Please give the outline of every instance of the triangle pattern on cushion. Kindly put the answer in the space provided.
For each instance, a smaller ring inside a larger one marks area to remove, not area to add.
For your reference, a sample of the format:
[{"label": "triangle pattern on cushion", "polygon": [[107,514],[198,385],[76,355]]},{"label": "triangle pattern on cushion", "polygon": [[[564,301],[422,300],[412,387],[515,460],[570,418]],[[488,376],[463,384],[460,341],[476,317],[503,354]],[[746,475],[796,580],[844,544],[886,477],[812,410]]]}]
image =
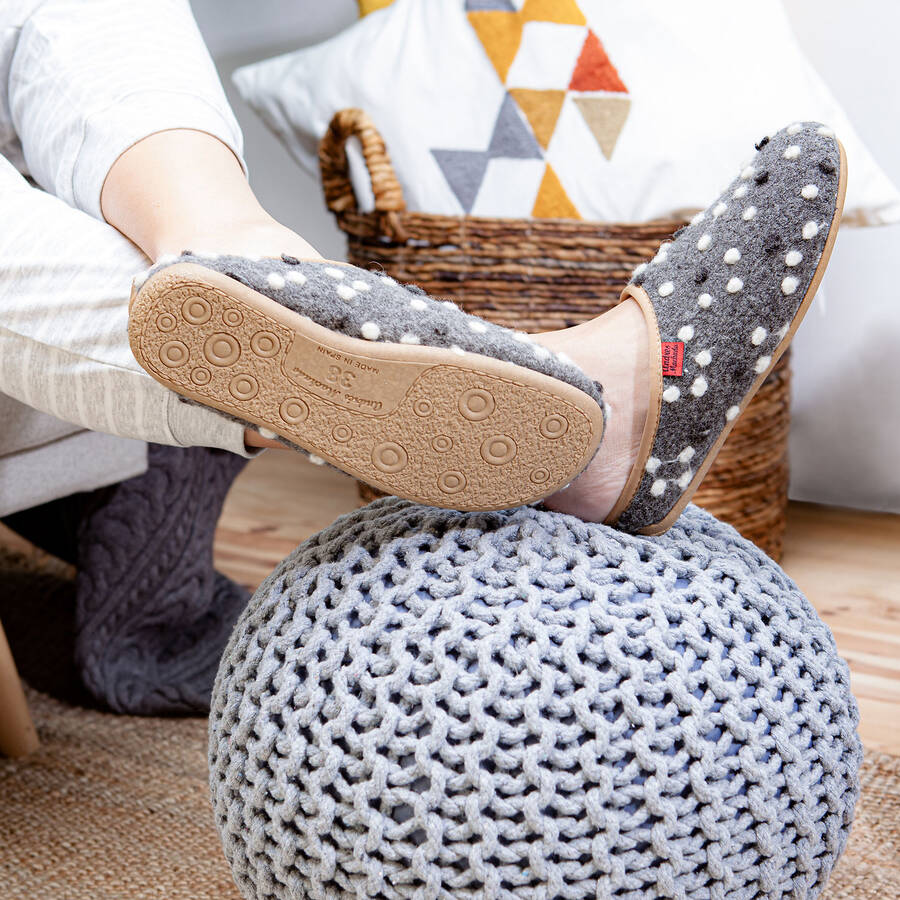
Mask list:
[{"label": "triangle pattern on cushion", "polygon": [[553,168],[548,164],[541,182],[531,215],[536,218],[559,218],[580,219],[581,217],[577,209],[567,195]]},{"label": "triangle pattern on cushion", "polygon": [[561,24],[586,25],[586,20],[575,0],[525,0],[520,13],[524,21],[540,21]]},{"label": "triangle pattern on cushion", "polygon": [[629,113],[631,100],[626,96],[609,95],[605,96],[585,96],[572,98],[606,158],[610,159],[618,139]]},{"label": "triangle pattern on cushion", "polygon": [[518,51],[522,35],[523,23],[519,14],[511,14],[507,11],[487,10],[468,12],[468,18],[502,83],[505,83],[509,69]]},{"label": "triangle pattern on cushion", "polygon": [[504,98],[497,118],[488,151],[491,157],[516,158],[523,159],[542,158],[542,151],[522,117],[512,96],[508,92]]},{"label": "triangle pattern on cushion", "polygon": [[610,60],[599,39],[593,31],[589,31],[576,64],[569,87],[572,91],[606,91],[627,93],[627,89]]},{"label": "triangle pattern on cushion", "polygon": [[431,152],[449,185],[466,214],[470,213],[481,185],[490,156],[487,152],[482,151],[433,149]]},{"label": "triangle pattern on cushion", "polygon": [[547,149],[555,128],[566,94],[565,90],[539,90],[520,88],[513,88],[509,91],[527,119],[541,147]]}]

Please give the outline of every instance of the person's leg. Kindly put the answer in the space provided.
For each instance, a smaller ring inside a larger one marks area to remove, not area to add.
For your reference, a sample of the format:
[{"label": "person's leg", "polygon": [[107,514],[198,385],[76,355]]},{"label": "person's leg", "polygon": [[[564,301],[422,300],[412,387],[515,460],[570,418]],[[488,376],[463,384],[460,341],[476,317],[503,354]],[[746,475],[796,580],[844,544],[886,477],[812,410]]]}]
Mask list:
[{"label": "person's leg", "polygon": [[145,256],[115,230],[29,184],[6,160],[0,158],[0,206],[5,221],[16,226],[0,229],[0,391],[42,411],[90,429],[167,445],[217,447],[247,456],[242,426],[212,410],[189,404],[151,379],[133,358],[127,339],[127,308],[131,279],[149,264]]}]

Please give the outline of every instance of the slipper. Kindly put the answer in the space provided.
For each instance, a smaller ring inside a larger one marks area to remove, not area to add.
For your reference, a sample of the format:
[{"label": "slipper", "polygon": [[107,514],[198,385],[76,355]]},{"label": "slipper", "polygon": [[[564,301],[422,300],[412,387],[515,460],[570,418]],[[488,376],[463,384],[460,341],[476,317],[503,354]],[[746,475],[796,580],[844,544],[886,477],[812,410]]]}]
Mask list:
[{"label": "slipper", "polygon": [[846,186],[846,164],[843,148],[829,129],[816,123],[797,123],[759,142],[756,154],[715,203],[663,245],[654,260],[638,267],[622,296],[638,302],[647,320],[652,365],[650,405],[637,463],[607,522],[631,533],[660,534],[671,526],[688,503],[737,420],[790,343],[819,286],[837,234]]},{"label": "slipper", "polygon": [[527,335],[493,325],[383,275],[338,262],[200,255],[189,252],[159,262],[131,295],[129,334],[134,357],[156,380],[184,397],[224,412],[286,442],[383,491],[424,504],[463,510],[495,510],[534,502],[564,487],[590,463],[603,436],[605,408],[601,388],[568,359],[550,352]]}]

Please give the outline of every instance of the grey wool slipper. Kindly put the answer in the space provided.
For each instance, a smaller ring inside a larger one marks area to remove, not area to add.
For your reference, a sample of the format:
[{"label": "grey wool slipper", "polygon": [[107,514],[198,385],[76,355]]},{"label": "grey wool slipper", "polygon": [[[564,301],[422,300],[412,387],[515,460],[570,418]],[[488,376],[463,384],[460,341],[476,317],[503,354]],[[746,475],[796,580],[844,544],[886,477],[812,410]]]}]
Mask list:
[{"label": "grey wool slipper", "polygon": [[689,501],[735,423],[791,341],[819,285],[836,238],[846,188],[846,164],[843,149],[829,129],[816,123],[796,123],[761,141],[754,156],[712,206],[677,233],[672,243],[664,244],[651,262],[640,265],[622,295],[640,304],[650,333],[651,387],[650,407],[636,467],[606,522],[626,531],[659,534],[672,525]]},{"label": "grey wool slipper", "polygon": [[381,274],[337,262],[194,254],[187,251],[179,257],[160,261],[133,291],[129,327],[131,347],[138,362],[159,382],[181,395],[260,428],[262,434],[279,438],[386,492],[424,504],[463,510],[493,510],[534,502],[564,487],[590,463],[603,436],[605,407],[601,388],[568,359],[554,354],[526,335],[493,325]]}]

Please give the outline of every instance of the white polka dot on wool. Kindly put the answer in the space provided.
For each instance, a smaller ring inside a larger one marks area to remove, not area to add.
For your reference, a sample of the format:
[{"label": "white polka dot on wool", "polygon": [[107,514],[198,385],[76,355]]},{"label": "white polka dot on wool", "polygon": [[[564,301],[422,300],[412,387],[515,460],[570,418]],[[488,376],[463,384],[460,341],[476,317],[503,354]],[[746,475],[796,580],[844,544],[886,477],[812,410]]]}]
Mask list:
[{"label": "white polka dot on wool", "polygon": [[655,474],[661,464],[661,459],[651,456],[648,459],[645,465],[645,471],[649,474]]},{"label": "white polka dot on wool", "polygon": [[809,200],[813,200],[818,196],[819,190],[817,186],[813,184],[806,184],[801,190],[802,197]]},{"label": "white polka dot on wool", "polygon": [[703,219],[705,215],[704,211],[700,211],[693,216],[690,221],[690,225],[696,225],[700,223]]},{"label": "white polka dot on wool", "polygon": [[706,380],[703,376],[697,376],[692,384],[690,389],[693,396],[698,398],[703,396],[706,392],[708,388],[708,384]]},{"label": "white polka dot on wool", "polygon": [[452,301],[448,300],[444,300],[440,303],[446,308],[452,310],[457,310],[460,308]]},{"label": "white polka dot on wool", "polygon": [[358,296],[358,292],[351,287],[350,285],[341,283],[337,286],[336,290],[339,296],[346,301],[351,301]]},{"label": "white polka dot on wool", "polygon": [[724,202],[720,202],[713,208],[712,213],[713,217],[717,218],[723,214],[727,210],[727,206]]},{"label": "white polka dot on wool", "polygon": [[658,294],[662,297],[666,297],[672,294],[674,290],[674,286],[671,281],[667,281],[662,283],[658,288]]},{"label": "white polka dot on wool", "polygon": [[267,275],[266,281],[269,287],[273,289],[282,289],[285,285],[285,279],[280,273],[272,272]]},{"label": "white polka dot on wool", "polygon": [[748,186],[745,184],[739,186],[733,193],[733,199],[742,199],[747,196],[748,190]]},{"label": "white polka dot on wool", "polygon": [[286,280],[297,285],[304,285],[307,281],[307,277],[303,273],[294,271],[289,271],[286,276]]},{"label": "white polka dot on wool", "polygon": [[817,133],[821,136],[830,138],[834,136],[834,131],[826,126],[821,126],[817,129]]},{"label": "white polka dot on wool", "polygon": [[787,333],[788,332],[790,323],[786,323],[776,332],[776,336],[779,341],[783,340]]},{"label": "white polka dot on wool", "polygon": [[737,248],[733,247],[727,250],[723,258],[725,263],[729,265],[733,265],[740,261],[741,257],[740,251]]},{"label": "white polka dot on wool", "polygon": [[699,295],[697,301],[698,304],[701,308],[706,309],[710,307],[713,301],[713,299],[710,294],[704,293]]},{"label": "white polka dot on wool", "polygon": [[767,370],[771,362],[771,356],[767,355],[758,358],[753,369],[757,374],[761,374]]},{"label": "white polka dot on wool", "polygon": [[809,221],[803,226],[802,233],[803,239],[810,240],[817,236],[819,229],[819,225],[814,221]]},{"label": "white polka dot on wool", "polygon": [[418,297],[415,297],[410,300],[410,307],[418,311],[424,311],[427,307],[427,303],[422,299]]},{"label": "white polka dot on wool", "polygon": [[694,328],[690,325],[684,325],[679,330],[677,334],[678,339],[683,342],[690,341],[694,335]]},{"label": "white polka dot on wool", "polygon": [[706,233],[699,238],[697,245],[698,250],[703,251],[707,250],[710,246],[712,242],[712,238],[710,234]]},{"label": "white polka dot on wool", "polygon": [[799,251],[793,250],[787,253],[785,257],[785,264],[789,267],[794,267],[800,264],[803,258],[802,254]]},{"label": "white polka dot on wool", "polygon": [[514,331],[512,334],[512,338],[516,341],[522,343],[531,343],[532,339],[530,335],[526,333],[518,331]]},{"label": "white polka dot on wool", "polygon": [[477,319],[470,319],[467,323],[470,330],[476,333],[483,334],[487,332],[487,325],[483,322]]},{"label": "white polka dot on wool", "polygon": [[794,136],[802,131],[802,125],[799,123],[793,123],[786,129],[786,133],[790,136]]},{"label": "white polka dot on wool", "polygon": [[381,275],[383,276],[379,276],[380,280],[384,283],[388,285],[395,285],[398,283],[392,277],[385,275]]},{"label": "white polka dot on wool", "polygon": [[767,336],[767,332],[765,328],[758,326],[751,332],[750,340],[753,345],[758,346],[764,342]]},{"label": "white polka dot on wool", "polygon": [[692,480],[694,474],[692,470],[688,469],[677,479],[677,483],[680,488],[684,490],[688,487]]},{"label": "white polka dot on wool", "polygon": [[367,321],[361,327],[361,334],[364,339],[375,341],[380,337],[381,332],[379,327],[375,322]]},{"label": "white polka dot on wool", "polygon": [[650,494],[655,497],[660,497],[666,492],[666,481],[663,479],[656,479],[650,487]]},{"label": "white polka dot on wool", "polygon": [[262,438],[269,440],[273,440],[277,439],[278,435],[272,430],[264,427],[259,427],[258,432]]},{"label": "white polka dot on wool", "polygon": [[696,452],[692,446],[686,446],[678,455],[678,459],[683,465],[687,465],[693,458]]},{"label": "white polka dot on wool", "polygon": [[420,344],[420,339],[416,334],[410,333],[405,333],[400,337],[400,342],[404,344]]},{"label": "white polka dot on wool", "polygon": [[366,282],[362,280],[355,280],[352,282],[352,286],[356,291],[363,292],[368,292],[372,287]]},{"label": "white polka dot on wool", "polygon": [[640,264],[636,266],[632,273],[632,276],[635,277],[639,276],[646,272],[648,268],[648,264],[646,262]]},{"label": "white polka dot on wool", "polygon": [[676,402],[680,397],[681,393],[679,388],[673,385],[665,389],[662,395],[664,401],[671,403]]},{"label": "white polka dot on wool", "polygon": [[792,276],[788,276],[781,282],[781,290],[786,295],[792,295],[796,290],[799,285],[798,279]]},{"label": "white polka dot on wool", "polygon": [[134,277],[132,284],[135,288],[140,288],[146,281],[149,276],[149,270]]},{"label": "white polka dot on wool", "polygon": [[800,156],[801,152],[801,148],[797,145],[792,145],[785,149],[782,157],[788,160],[792,160],[796,159]]},{"label": "white polka dot on wool", "polygon": [[465,350],[457,345],[451,345],[450,350],[458,355],[465,355]]},{"label": "white polka dot on wool", "polygon": [[315,465],[321,466],[325,464],[325,460],[317,455],[311,454],[308,457],[309,462]]},{"label": "white polka dot on wool", "polygon": [[725,414],[727,421],[732,421],[737,418],[740,412],[739,406],[735,405],[729,407]]},{"label": "white polka dot on wool", "polygon": [[743,284],[742,280],[736,277],[732,277],[727,283],[726,288],[729,293],[735,293],[740,292],[743,288]]},{"label": "white polka dot on wool", "polygon": [[744,221],[749,221],[753,219],[756,215],[758,211],[755,206],[750,206],[743,210],[742,217]]},{"label": "white polka dot on wool", "polygon": [[747,165],[742,171],[740,175],[741,179],[746,180],[753,178],[755,174],[755,170],[753,166]]},{"label": "white polka dot on wool", "polygon": [[565,353],[561,351],[557,353],[557,359],[563,364],[569,366],[574,366],[577,364]]},{"label": "white polka dot on wool", "polygon": [[174,254],[163,254],[157,258],[155,262],[155,266],[169,265],[175,262],[178,257]]},{"label": "white polka dot on wool", "polygon": [[532,345],[532,349],[536,357],[541,360],[544,360],[550,357],[550,351],[546,348],[536,343]]},{"label": "white polka dot on wool", "polygon": [[336,280],[342,280],[344,277],[344,272],[334,267],[326,267],[324,270],[327,275],[332,278]]},{"label": "white polka dot on wool", "polygon": [[667,260],[667,252],[669,243],[664,243],[659,249],[657,253],[651,261],[651,264],[659,264]]},{"label": "white polka dot on wool", "polygon": [[712,357],[709,350],[703,350],[694,357],[696,364],[702,368],[710,364]]}]

